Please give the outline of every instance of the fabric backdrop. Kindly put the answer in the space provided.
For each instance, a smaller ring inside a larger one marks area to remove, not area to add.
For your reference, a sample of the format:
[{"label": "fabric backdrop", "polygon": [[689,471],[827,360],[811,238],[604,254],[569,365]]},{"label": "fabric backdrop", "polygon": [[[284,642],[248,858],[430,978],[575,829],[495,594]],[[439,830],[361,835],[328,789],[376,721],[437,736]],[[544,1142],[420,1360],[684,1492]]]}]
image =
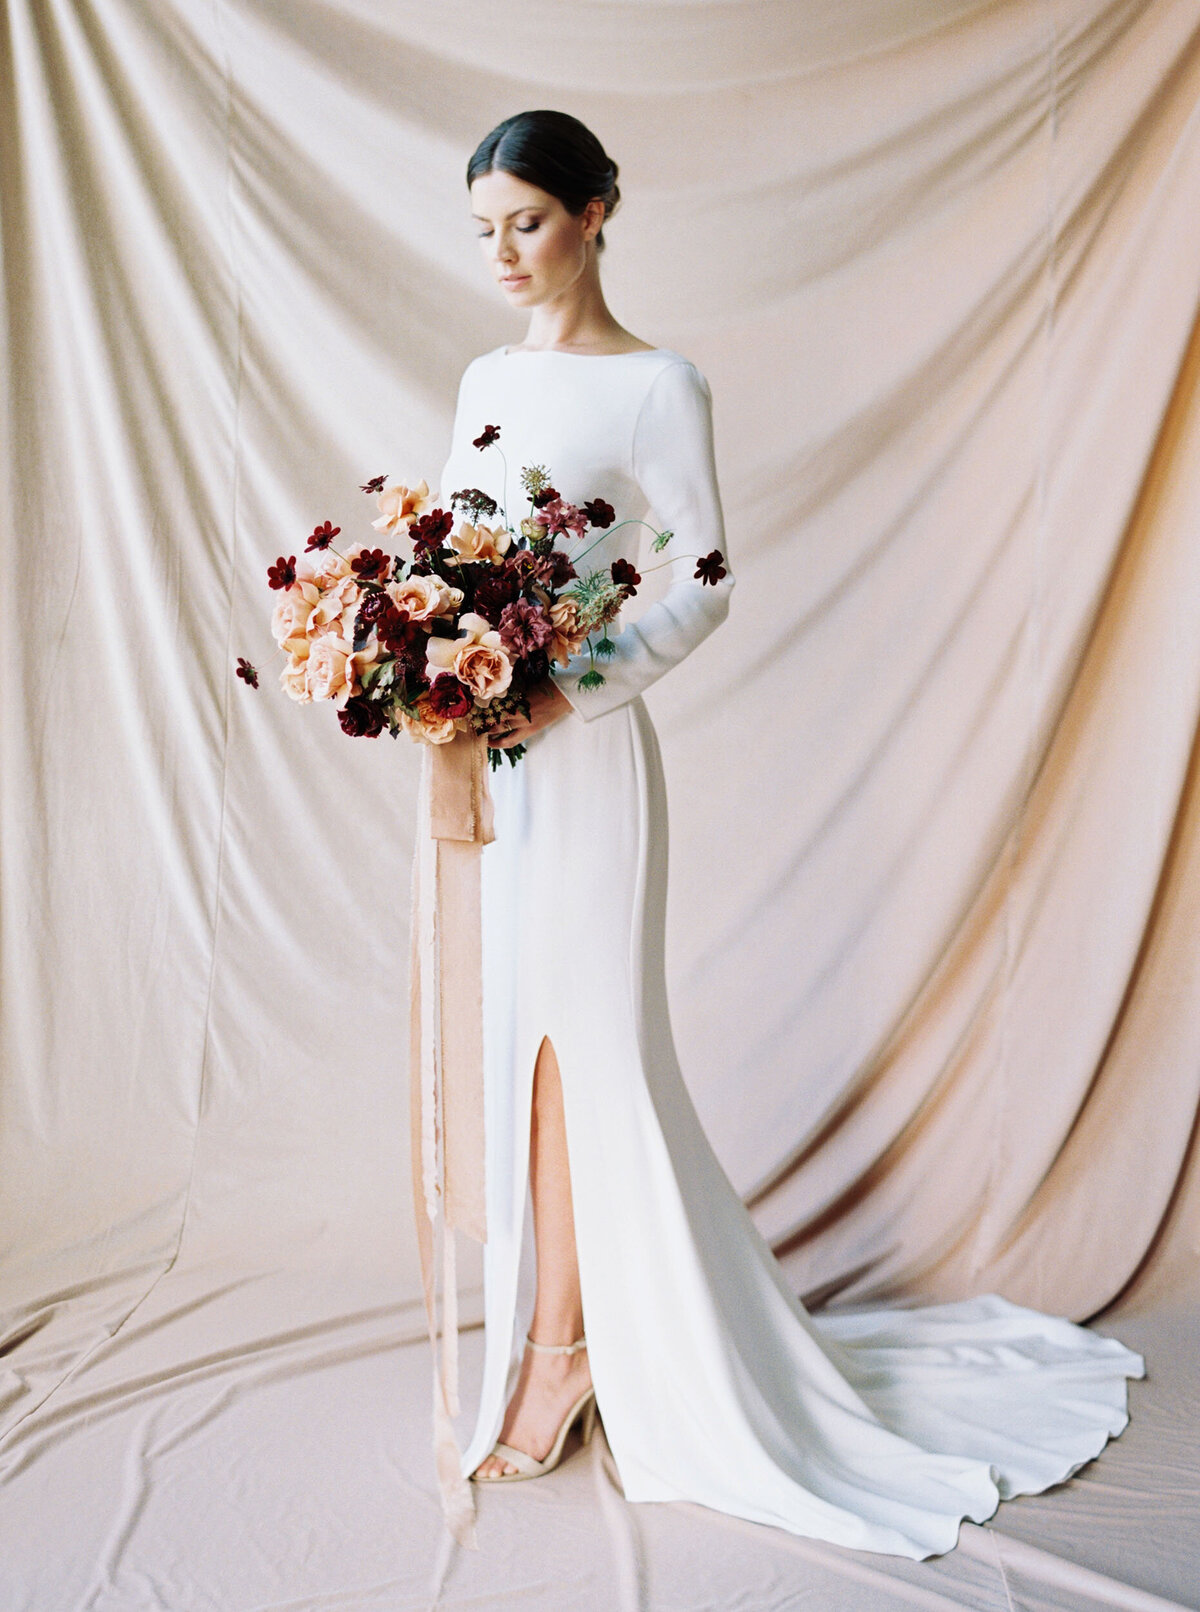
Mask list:
[{"label": "fabric backdrop", "polygon": [[[1200,714],[1200,55],[1195,0],[520,0],[9,0],[0,71],[4,325],[0,785],[0,1200],[5,1328],[2,1423],[25,1461],[85,1364],[143,1329],[283,1271],[326,1272],[288,1312],[296,1339],[331,1312],[419,1340],[423,1330],[406,1156],[406,936],[417,753],[408,743],[346,741],[329,708],[296,708],[277,688],[264,567],[327,517],[361,538],[373,513],[356,484],[377,472],[437,481],[462,368],[474,354],[525,335],[486,274],[468,216],[465,159],[495,121],[525,107],[557,106],[586,120],[619,163],[623,198],[601,263],[611,308],[637,335],[688,355],[709,378],[736,590],[729,622],[647,697],[663,741],[671,805],[670,989],[682,1067],[716,1150],[806,1302],[914,1301],[988,1291],[1080,1320],[1114,1304],[1192,1301],[1200,1289],[1200,992],[1197,725]],[[255,1297],[213,1331],[216,1352],[253,1333]],[[479,1316],[477,1261],[464,1273],[464,1314]],[[257,693],[233,677],[238,654],[262,669]],[[586,967],[586,913],[569,916]]]}]

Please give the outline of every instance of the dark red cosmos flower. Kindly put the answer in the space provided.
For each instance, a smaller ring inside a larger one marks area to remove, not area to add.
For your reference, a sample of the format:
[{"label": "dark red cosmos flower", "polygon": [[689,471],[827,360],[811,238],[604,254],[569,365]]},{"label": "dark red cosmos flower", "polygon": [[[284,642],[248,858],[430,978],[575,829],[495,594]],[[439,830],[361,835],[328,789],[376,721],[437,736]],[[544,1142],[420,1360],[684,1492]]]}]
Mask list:
[{"label": "dark red cosmos flower", "polygon": [[551,486],[547,486],[533,496],[532,501],[533,507],[540,508],[560,497],[558,490]]},{"label": "dark red cosmos flower", "polygon": [[615,520],[615,511],[613,507],[602,499],[590,501],[584,503],[583,509],[591,525],[598,528],[606,528]]},{"label": "dark red cosmos flower", "polygon": [[577,575],[576,569],[563,551],[553,548],[549,553],[538,555],[533,568],[533,574],[536,580],[552,590],[558,590]]},{"label": "dark red cosmos flower", "polygon": [[382,732],[386,720],[382,704],[359,695],[350,698],[337,714],[342,731],[351,736],[376,737]]},{"label": "dark red cosmos flower", "polygon": [[500,433],[500,427],[488,424],[484,429],[480,436],[473,440],[473,445],[479,449],[483,449],[498,440]]},{"label": "dark red cosmos flower", "polygon": [[251,688],[258,688],[259,684],[257,670],[249,661],[242,657],[238,657],[236,671],[236,675],[247,683]]},{"label": "dark red cosmos flower", "polygon": [[391,564],[391,557],[378,548],[374,550],[365,550],[351,559],[351,569],[361,579],[372,579],[385,575]]},{"label": "dark red cosmos flower", "polygon": [[461,682],[450,673],[441,673],[432,681],[428,698],[429,708],[438,716],[444,718],[459,718],[468,714],[474,704],[471,695]]},{"label": "dark red cosmos flower", "polygon": [[360,490],[366,494],[376,494],[383,490],[387,480],[386,474],[370,478],[367,483],[361,485]]},{"label": "dark red cosmos flower", "polygon": [[415,553],[420,554],[437,549],[449,535],[453,524],[453,517],[451,512],[440,509],[435,509],[416,520],[411,529],[412,540]]},{"label": "dark red cosmos flower", "polygon": [[270,588],[276,590],[290,588],[296,581],[296,556],[286,558],[280,555],[274,565],[268,567],[268,581]]},{"label": "dark red cosmos flower", "polygon": [[619,558],[612,563],[611,574],[614,583],[627,589],[631,595],[635,592],[642,580],[641,576],[629,561]]},{"label": "dark red cosmos flower", "polygon": [[544,646],[554,636],[552,623],[540,606],[524,599],[519,599],[505,607],[500,617],[499,632],[503,646],[518,658],[526,656]]},{"label": "dark red cosmos flower", "polygon": [[714,585],[727,574],[723,561],[723,556],[720,551],[714,550],[698,561],[694,577],[704,583],[710,583]]},{"label": "dark red cosmos flower", "polygon": [[317,525],[307,541],[306,551],[319,550],[325,550],[330,546],[334,537],[340,533],[342,528],[333,526],[327,519],[322,525]]}]

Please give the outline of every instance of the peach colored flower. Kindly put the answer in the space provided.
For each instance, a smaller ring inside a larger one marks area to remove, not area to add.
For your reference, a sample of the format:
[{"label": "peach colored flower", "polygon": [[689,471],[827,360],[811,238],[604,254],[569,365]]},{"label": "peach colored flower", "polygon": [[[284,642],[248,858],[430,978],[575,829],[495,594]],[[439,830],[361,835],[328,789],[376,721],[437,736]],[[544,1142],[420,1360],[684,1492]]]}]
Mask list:
[{"label": "peach colored flower", "polygon": [[502,644],[500,636],[485,618],[474,612],[467,612],[460,618],[458,638],[452,639],[431,637],[426,649],[427,669],[431,678],[444,671],[450,671],[470,690],[477,700],[485,703],[509,689],[514,667]]},{"label": "peach colored flower", "polygon": [[372,522],[373,528],[393,539],[399,534],[406,535],[414,519],[433,507],[428,484],[423,479],[413,488],[399,482],[383,490],[378,496],[377,504],[382,513],[380,518]]},{"label": "peach colored flower", "polygon": [[303,555],[298,561],[296,568],[299,582],[313,584],[322,589],[329,587],[351,574],[349,563],[343,556],[330,549]]},{"label": "peach colored flower", "polygon": [[294,652],[300,644],[306,643],[305,632],[307,622],[314,606],[319,601],[320,591],[314,584],[298,582],[283,593],[277,603],[271,619],[271,631],[275,641],[290,652]]},{"label": "peach colored flower", "polygon": [[505,527],[492,528],[463,521],[457,532],[451,535],[450,544],[462,561],[488,561],[498,564],[511,545],[512,537]]},{"label": "peach colored flower", "polygon": [[293,654],[279,676],[281,685],[290,698],[300,703],[308,703],[312,697],[308,690],[305,669],[305,658]]},{"label": "peach colored flower", "polygon": [[454,719],[440,716],[430,709],[427,700],[423,699],[417,703],[417,714],[415,718],[403,711],[399,713],[401,725],[411,737],[433,744],[447,743],[454,738],[459,728]]},{"label": "peach colored flower", "polygon": [[562,596],[550,606],[549,614],[554,633],[549,648],[551,660],[563,666],[567,665],[570,656],[578,652],[588,636],[580,627],[577,601],[571,596]]},{"label": "peach colored flower", "polygon": [[464,595],[461,589],[450,587],[442,578],[435,575],[423,576],[417,575],[404,581],[389,584],[386,589],[387,594],[408,619],[415,622],[426,621],[436,616],[452,613],[462,602]]},{"label": "peach colored flower", "polygon": [[363,668],[377,658],[379,652],[377,644],[370,644],[362,651],[354,652],[350,641],[328,631],[313,639],[304,666],[305,684],[310,700],[332,699],[339,707],[360,690],[359,676]]},{"label": "peach colored flower", "polygon": [[310,640],[328,630],[347,640],[352,640],[354,635],[354,620],[361,602],[362,594],[360,586],[352,576],[347,575],[323,589],[307,620],[305,632]]}]

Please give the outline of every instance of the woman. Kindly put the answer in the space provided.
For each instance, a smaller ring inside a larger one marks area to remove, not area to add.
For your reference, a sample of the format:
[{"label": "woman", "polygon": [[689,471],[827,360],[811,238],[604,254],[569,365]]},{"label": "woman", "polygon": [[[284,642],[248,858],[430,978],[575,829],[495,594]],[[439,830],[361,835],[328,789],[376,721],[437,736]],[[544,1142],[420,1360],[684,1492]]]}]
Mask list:
[{"label": "woman", "polygon": [[[962,1517],[983,1521],[1008,1494],[1038,1491],[1069,1476],[1127,1424],[1125,1377],[1145,1373],[1141,1359],[1114,1340],[990,1295],[921,1309],[807,1315],[706,1141],[678,1069],[668,1017],[663,964],[667,808],[657,744],[641,695],[726,617],[733,576],[696,563],[726,545],[713,458],[708,382],[684,356],[635,338],[608,311],[598,276],[604,224],[618,203],[617,170],[586,126],[562,112],[530,111],[505,120],[482,141],[467,167],[471,209],[486,262],[510,305],[529,314],[525,341],[477,357],[463,374],[443,493],[476,486],[519,515],[521,467],[544,464],[565,501],[607,500],[623,522],[652,510],[656,527],[669,531],[670,589],[616,638],[601,687],[580,686],[586,655],[560,662],[498,743],[526,747],[520,764],[493,774],[496,840],[483,850],[486,1181],[485,1359],[478,1419],[462,1467],[479,1484],[540,1476],[559,1462],[575,1424],[588,1436],[598,1410],[628,1500],[683,1499],[836,1543],[919,1558],[953,1548]],[[583,569],[639,560],[638,524],[615,525]],[[499,453],[472,445],[487,425],[499,426]]]}]

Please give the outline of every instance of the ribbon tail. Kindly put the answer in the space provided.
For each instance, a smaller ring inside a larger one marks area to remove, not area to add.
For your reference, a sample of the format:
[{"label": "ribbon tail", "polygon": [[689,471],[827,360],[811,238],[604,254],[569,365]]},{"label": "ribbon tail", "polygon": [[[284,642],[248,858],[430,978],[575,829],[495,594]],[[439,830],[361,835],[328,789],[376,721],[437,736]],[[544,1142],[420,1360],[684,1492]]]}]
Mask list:
[{"label": "ribbon tail", "polygon": [[413,1194],[423,1292],[433,1364],[433,1451],[442,1512],[450,1533],[463,1548],[476,1549],[474,1496],[461,1471],[461,1458],[450,1417],[458,1412],[457,1301],[454,1234],[443,1217],[443,1350],[439,1359],[436,1283],[436,1244],[442,1184],[439,1171],[439,1140],[444,1140],[444,1115],[438,1114],[441,1094],[439,946],[437,842],[430,835],[430,770],[427,757],[423,761],[419,819],[413,867],[410,974],[410,1116]]}]

